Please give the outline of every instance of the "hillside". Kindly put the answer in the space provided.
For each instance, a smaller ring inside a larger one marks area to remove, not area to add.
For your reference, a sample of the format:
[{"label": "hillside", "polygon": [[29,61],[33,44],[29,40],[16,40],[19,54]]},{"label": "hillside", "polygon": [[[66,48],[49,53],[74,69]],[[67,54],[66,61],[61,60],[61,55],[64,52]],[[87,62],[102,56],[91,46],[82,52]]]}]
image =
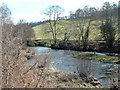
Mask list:
[{"label": "hillside", "polygon": [[[59,30],[58,29],[58,33],[57,38],[59,39],[63,39],[64,37],[65,32],[69,33],[70,37],[70,40],[78,40],[77,33],[78,35],[79,27],[77,27],[77,24],[81,24],[83,22],[77,21],[74,19],[72,20],[62,20],[58,21],[58,26],[57,26]],[[35,32],[35,38],[38,39],[52,39],[52,36],[50,32],[50,28],[49,23],[43,23],[45,24],[38,25],[34,27],[33,28]],[[89,40],[101,40],[102,38],[100,32],[100,28],[99,28],[101,24],[101,21],[99,20],[94,20],[93,22],[92,20],[90,27]],[[85,29],[86,27],[88,23],[88,22],[83,23],[85,24]],[[118,38],[118,34],[117,37],[115,38]]]}]

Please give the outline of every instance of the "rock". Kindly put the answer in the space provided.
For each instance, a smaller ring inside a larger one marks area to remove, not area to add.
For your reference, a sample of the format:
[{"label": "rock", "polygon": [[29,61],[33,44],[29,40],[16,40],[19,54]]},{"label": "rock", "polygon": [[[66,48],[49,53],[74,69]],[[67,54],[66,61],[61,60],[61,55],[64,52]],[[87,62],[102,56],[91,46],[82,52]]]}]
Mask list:
[{"label": "rock", "polygon": [[79,79],[77,78],[79,77],[74,77],[75,80]]},{"label": "rock", "polygon": [[102,86],[98,80],[96,79],[98,78],[90,77],[88,78],[87,79],[86,77],[85,82],[90,83],[94,86],[98,86],[96,85],[101,86]]},{"label": "rock", "polygon": [[85,82],[84,84],[83,82],[83,86],[86,86]]},{"label": "rock", "polygon": [[68,78],[59,78],[64,82],[69,82]]},{"label": "rock", "polygon": [[74,73],[76,73],[75,70]]},{"label": "rock", "polygon": [[97,78],[93,78],[94,81],[98,81]]},{"label": "rock", "polygon": [[88,79],[85,80],[86,83],[90,83],[91,81]]},{"label": "rock", "polygon": [[114,86],[109,89],[111,90],[119,90],[119,87],[118,86]]},{"label": "rock", "polygon": [[101,84],[97,81],[95,81],[91,82],[92,85],[95,86]]},{"label": "rock", "polygon": [[40,66],[37,67],[39,68],[44,68],[44,66],[42,65]]}]

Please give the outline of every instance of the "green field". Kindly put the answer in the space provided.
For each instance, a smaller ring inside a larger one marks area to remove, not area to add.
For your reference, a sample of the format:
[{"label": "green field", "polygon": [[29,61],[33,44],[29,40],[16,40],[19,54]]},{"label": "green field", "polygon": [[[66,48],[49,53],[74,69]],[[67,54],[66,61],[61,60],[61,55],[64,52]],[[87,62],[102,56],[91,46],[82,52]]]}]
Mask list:
[{"label": "green field", "polygon": [[[58,24],[57,27],[59,28],[58,32],[59,32],[57,36],[57,39],[63,39],[64,37],[64,33],[66,32],[70,32],[71,30],[70,36],[70,40],[78,40],[77,36],[76,38],[76,33],[78,33],[79,28],[75,26],[76,24],[76,20],[61,20],[57,22],[59,23]],[[35,39],[52,39],[52,36],[50,32],[50,28],[49,23],[45,23],[34,27],[33,28],[35,32]],[[90,29],[89,40],[101,40],[102,38],[100,31],[100,28],[99,28],[101,24],[101,21],[99,20],[95,20],[91,22]],[[88,21],[87,23],[86,21],[85,25],[87,26]],[[116,40],[118,37],[118,35],[116,35]],[[83,22],[78,22],[81,23]]]}]

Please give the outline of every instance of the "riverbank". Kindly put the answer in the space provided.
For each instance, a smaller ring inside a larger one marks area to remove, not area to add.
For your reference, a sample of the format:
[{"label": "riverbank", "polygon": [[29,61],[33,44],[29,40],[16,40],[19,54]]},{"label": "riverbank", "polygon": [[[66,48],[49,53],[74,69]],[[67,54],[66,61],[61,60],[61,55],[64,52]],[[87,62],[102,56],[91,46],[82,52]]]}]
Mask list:
[{"label": "riverbank", "polygon": [[27,41],[27,45],[30,46],[34,47],[39,46],[49,47],[53,49],[65,50],[69,50],[82,51],[90,51],[94,52],[94,51],[102,53],[120,53],[120,47],[119,49],[120,41],[115,41],[113,47],[112,48],[108,48],[108,46],[107,46],[105,41],[89,41],[87,46],[85,50],[83,47],[85,47],[81,44],[83,43],[81,43],[77,40],[71,40],[67,41],[57,40],[56,44],[52,44],[55,42],[52,40],[48,40],[44,39],[46,40],[42,39],[37,39],[39,40],[29,40]]},{"label": "riverbank", "polygon": [[[91,77],[87,78],[88,77],[84,78],[83,78],[76,74],[72,73],[66,73],[53,69],[49,68],[45,68],[43,74],[44,78],[45,76],[46,81],[49,85],[46,87],[53,88],[104,88],[102,86],[97,79],[92,77],[90,78]],[[42,86],[45,87],[47,86]],[[40,68],[39,70],[41,70]]]},{"label": "riverbank", "polygon": [[85,52],[78,52],[76,53],[75,54],[74,52],[73,57],[78,58],[82,60],[91,60],[103,62],[110,63],[115,63],[120,64],[120,56],[108,56],[104,54],[105,55],[97,55],[94,51],[93,53]]},{"label": "riverbank", "polygon": [[[27,88],[103,88],[103,87],[96,78],[90,77],[89,78],[85,77],[83,78],[78,75],[74,73],[68,73],[62,72],[58,70],[52,69],[54,68],[49,68],[42,65],[41,66],[41,62],[38,62],[35,56],[34,52],[33,52],[29,50],[22,50],[20,51],[19,60],[15,61],[11,61],[11,66],[9,70],[10,74],[8,86],[9,86],[9,88]],[[27,64],[28,61],[31,60],[31,58],[34,63],[30,64]]]},{"label": "riverbank", "polygon": [[[73,44],[77,42],[76,41],[72,41],[65,43],[67,42],[62,41],[58,41],[58,43],[56,45],[52,44],[47,40],[43,41],[45,40],[36,40],[34,41],[29,41],[27,42],[28,46],[35,46],[33,47],[40,46],[40,47],[43,46],[48,47],[52,49],[63,50],[68,50],[79,51],[80,53],[75,53],[77,54],[75,55],[74,56],[74,57],[85,60],[87,59],[92,60],[103,62],[117,63],[118,65],[120,62],[120,57],[119,52],[118,43],[117,41],[113,49],[109,50],[106,48],[105,43],[101,42],[98,43],[96,47],[94,42],[89,43],[87,50],[85,50],[81,47],[83,47],[82,44],[79,48],[79,45]],[[105,56],[90,54],[85,52],[93,52],[93,53],[96,52],[104,53],[108,53],[110,54]],[[115,53],[119,55],[117,55],[113,54]],[[84,52],[85,53],[82,53],[80,52]]]}]

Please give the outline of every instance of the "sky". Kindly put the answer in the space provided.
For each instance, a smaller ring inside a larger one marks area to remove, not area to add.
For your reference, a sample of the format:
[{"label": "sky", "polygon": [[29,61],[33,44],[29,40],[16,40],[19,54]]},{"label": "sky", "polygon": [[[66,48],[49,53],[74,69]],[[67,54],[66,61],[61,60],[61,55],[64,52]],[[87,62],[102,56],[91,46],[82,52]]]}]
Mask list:
[{"label": "sky", "polygon": [[8,8],[11,10],[12,14],[12,16],[11,16],[14,22],[16,22],[20,20],[20,19],[24,19],[28,22],[42,21],[46,19],[46,18],[41,12],[50,5],[58,5],[62,7],[65,11],[63,14],[63,16],[69,15],[69,12],[72,11],[73,11],[73,12],[79,8],[83,8],[86,5],[88,5],[92,7],[101,7],[104,2],[108,2],[113,3],[113,2],[118,3],[119,0],[0,0],[0,7],[2,4],[3,3],[7,4]]}]

